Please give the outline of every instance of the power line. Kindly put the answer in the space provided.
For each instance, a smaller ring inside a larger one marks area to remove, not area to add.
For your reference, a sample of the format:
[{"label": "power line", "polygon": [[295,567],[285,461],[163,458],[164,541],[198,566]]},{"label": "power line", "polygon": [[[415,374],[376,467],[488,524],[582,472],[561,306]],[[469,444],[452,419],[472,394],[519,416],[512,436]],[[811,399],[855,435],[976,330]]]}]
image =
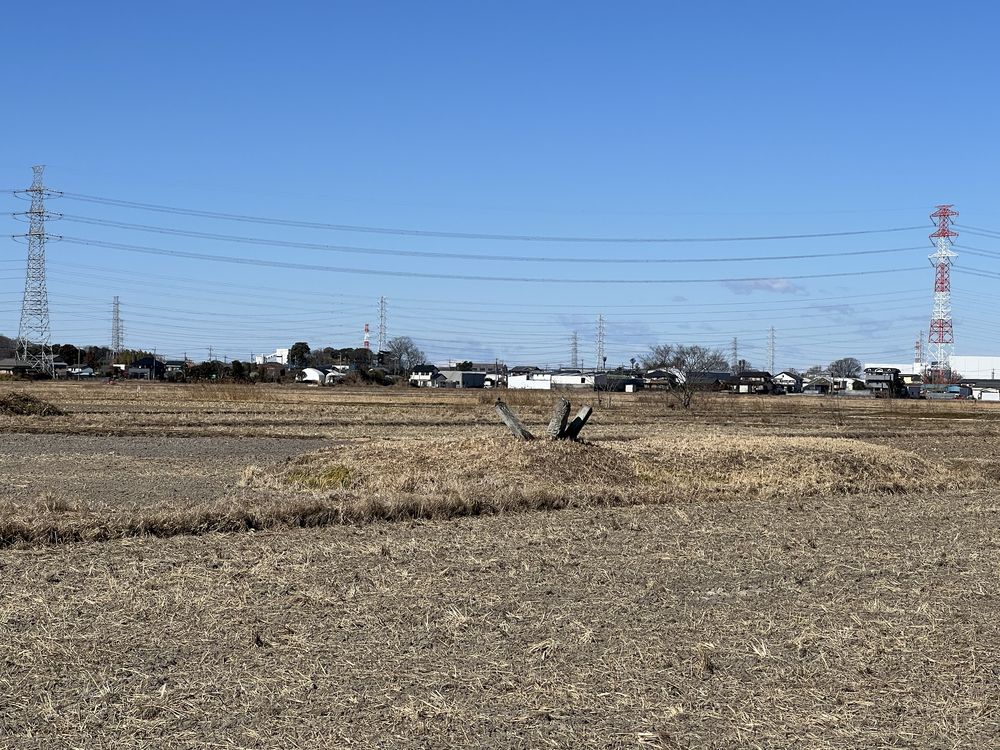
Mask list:
[{"label": "power line", "polygon": [[321,222],[294,220],[178,207],[124,200],[78,193],[64,192],[60,194],[67,199],[132,209],[205,218],[253,223],[350,232],[445,238],[514,241],[619,243],[681,243],[706,242],[762,241],[854,236],[908,231],[921,228],[915,226],[834,232],[716,237],[607,237],[565,236],[422,230],[374,226],[337,224]]},{"label": "power line", "polygon": [[464,252],[426,251],[378,248],[303,242],[188,230],[100,219],[69,214],[62,214],[61,219],[74,223],[139,231],[150,233],[236,243],[366,255],[484,261],[582,264],[672,264],[777,261],[890,254],[918,250],[919,246],[902,247],[865,250],[786,254],[780,255],[674,258],[606,258],[557,257],[553,256],[519,256]]},{"label": "power line", "polygon": [[[353,268],[266,260],[235,256],[216,255],[86,239],[63,235],[62,240],[71,244],[107,248],[143,254],[201,260],[231,264],[348,274],[410,278],[426,278],[455,280],[530,283],[590,284],[601,285],[616,284],[641,285],[770,281],[774,276],[738,277],[683,279],[676,278],[662,279],[629,279],[497,276],[462,274],[450,274]],[[878,270],[841,272],[821,274],[781,275],[782,280],[794,280],[857,277],[869,275],[897,274],[924,269],[917,267]]]},{"label": "power line", "polygon": [[[157,273],[156,278],[145,281],[119,269],[49,259],[49,270],[72,269],[72,276],[112,281],[116,284],[125,282],[134,287],[152,286],[158,289],[165,287],[198,290],[202,287],[216,293],[245,296],[236,290],[252,291],[258,300],[270,292],[273,298],[281,301],[280,307],[286,307],[287,295],[312,296],[328,299],[328,291],[312,292],[293,287],[283,289],[272,284],[266,286],[228,282]],[[693,302],[686,299],[678,302],[614,305],[588,305],[574,302],[573,309],[656,310],[667,310],[675,308],[753,308],[760,305],[760,301]],[[812,309],[819,302],[873,299],[883,300],[890,296],[924,294],[920,288],[897,290],[886,290],[873,293],[819,297],[809,297],[805,303],[798,298],[790,300],[769,300],[767,312],[793,310],[804,306]],[[471,307],[484,307],[504,313],[536,317],[540,308],[566,309],[567,305],[558,303],[499,301],[469,300],[450,300],[455,304]],[[440,298],[397,297],[396,301],[407,302],[421,305],[440,302]],[[370,298],[366,295],[339,294],[340,297],[357,299],[360,309],[363,302]],[[234,292],[220,292],[219,287],[232,288]],[[171,284],[167,280],[180,283]],[[638,312],[630,314],[646,315]],[[97,272],[88,275],[87,271]]]},{"label": "power line", "polygon": [[955,222],[954,226],[963,230],[963,232],[985,236],[991,236],[1000,238],[1000,230],[988,229],[990,228],[975,227]]}]

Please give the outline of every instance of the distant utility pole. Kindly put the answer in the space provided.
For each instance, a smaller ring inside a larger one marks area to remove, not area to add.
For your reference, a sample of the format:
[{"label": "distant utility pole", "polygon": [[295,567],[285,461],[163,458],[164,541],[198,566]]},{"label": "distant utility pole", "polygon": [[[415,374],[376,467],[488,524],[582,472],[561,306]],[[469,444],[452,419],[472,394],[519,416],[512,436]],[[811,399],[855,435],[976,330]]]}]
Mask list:
[{"label": "distant utility pole", "polygon": [[773,326],[769,329],[768,351],[769,371],[773,376],[775,373],[775,330]]},{"label": "distant utility pole", "polygon": [[28,211],[16,215],[28,217],[29,227],[27,235],[19,235],[27,238],[28,249],[25,282],[19,332],[17,343],[16,359],[24,362],[28,370],[53,375],[54,371],[51,350],[50,323],[45,270],[46,218],[54,218],[45,209],[44,198],[53,194],[45,189],[43,183],[44,165],[37,165],[33,168],[33,182],[28,190],[15,192],[19,195],[27,194],[30,198],[30,207]]},{"label": "distant utility pole", "polygon": [[595,369],[601,367],[606,360],[605,347],[605,323],[603,315],[599,315],[597,320],[596,335],[596,356]]},{"label": "distant utility pole", "polygon": [[120,314],[120,304],[118,296],[114,296],[113,301],[112,327],[111,334],[111,349],[112,363],[120,355],[123,349],[123,337],[122,324]]},{"label": "distant utility pole", "polygon": [[387,341],[387,305],[385,296],[380,296],[379,301],[379,310],[378,345],[377,352],[384,352]]},{"label": "distant utility pole", "polygon": [[571,367],[575,369],[579,367],[579,348],[578,333],[574,331],[571,337]]}]

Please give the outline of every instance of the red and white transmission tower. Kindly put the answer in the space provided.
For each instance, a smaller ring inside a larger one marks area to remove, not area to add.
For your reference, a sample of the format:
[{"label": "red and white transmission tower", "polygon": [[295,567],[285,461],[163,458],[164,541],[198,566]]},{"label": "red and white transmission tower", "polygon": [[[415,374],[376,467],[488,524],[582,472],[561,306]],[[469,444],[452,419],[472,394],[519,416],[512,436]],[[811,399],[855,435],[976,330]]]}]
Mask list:
[{"label": "red and white transmission tower", "polygon": [[960,214],[949,205],[937,205],[937,210],[929,216],[938,228],[929,236],[937,250],[928,257],[935,268],[934,305],[930,322],[927,345],[934,382],[946,382],[950,377],[951,372],[950,361],[954,347],[954,339],[951,312],[951,300],[950,269],[957,254],[952,250],[953,238],[958,236],[957,232],[951,229],[952,218]]}]

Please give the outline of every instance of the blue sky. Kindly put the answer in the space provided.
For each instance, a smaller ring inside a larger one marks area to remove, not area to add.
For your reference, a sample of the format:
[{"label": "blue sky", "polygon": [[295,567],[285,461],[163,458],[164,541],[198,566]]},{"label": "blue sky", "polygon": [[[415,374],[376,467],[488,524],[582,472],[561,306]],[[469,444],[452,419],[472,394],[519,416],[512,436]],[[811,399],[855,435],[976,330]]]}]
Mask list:
[{"label": "blue sky", "polygon": [[[388,336],[411,335],[433,360],[469,358],[568,365],[573,330],[585,364],[593,364],[595,320],[604,315],[609,366],[640,355],[655,343],[700,343],[727,349],[737,336],[742,357],[766,366],[768,329],[775,327],[776,367],[803,367],[843,356],[907,362],[931,312],[930,213],[937,203],[955,203],[960,225],[997,230],[997,10],[985,3],[950,8],[925,2],[839,3],[369,3],[180,2],[165,4],[52,2],[4,9],[0,189],[27,188],[33,163],[46,163],[46,184],[69,195],[49,205],[67,216],[48,229],[70,239],[47,247],[53,341],[108,344],[112,296],[120,296],[127,346],[202,359],[212,350],[236,359],[306,339],[313,347],[358,345],[365,321],[376,331],[378,297],[388,298]],[[1000,240],[962,232],[953,280],[956,352],[999,355],[994,287],[997,263]],[[536,241],[387,234],[234,221],[81,200],[79,196],[325,224],[500,235],[672,239],[816,234],[915,227],[904,231],[788,240],[656,243]],[[25,247],[7,239],[0,254],[0,333],[17,335]],[[192,255],[310,266],[306,269],[205,260]],[[0,192],[4,212],[23,210],[24,202]],[[192,237],[191,232],[242,237],[244,241]],[[791,254],[823,257],[752,261]],[[6,235],[24,230],[8,216]]]}]

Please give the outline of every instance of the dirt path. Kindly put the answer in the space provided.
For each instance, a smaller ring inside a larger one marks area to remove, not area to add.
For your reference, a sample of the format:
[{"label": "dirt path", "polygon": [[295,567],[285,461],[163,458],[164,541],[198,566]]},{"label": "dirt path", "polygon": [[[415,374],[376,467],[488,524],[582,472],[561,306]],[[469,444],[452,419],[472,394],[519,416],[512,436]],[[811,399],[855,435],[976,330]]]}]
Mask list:
[{"label": "dirt path", "polygon": [[81,497],[88,500],[120,496],[131,501],[196,500],[213,499],[239,479],[248,464],[267,464],[300,453],[329,445],[329,441],[313,439],[237,438],[219,437],[117,437],[33,434],[3,434],[0,443],[0,500],[33,497],[49,491],[61,497]]}]

